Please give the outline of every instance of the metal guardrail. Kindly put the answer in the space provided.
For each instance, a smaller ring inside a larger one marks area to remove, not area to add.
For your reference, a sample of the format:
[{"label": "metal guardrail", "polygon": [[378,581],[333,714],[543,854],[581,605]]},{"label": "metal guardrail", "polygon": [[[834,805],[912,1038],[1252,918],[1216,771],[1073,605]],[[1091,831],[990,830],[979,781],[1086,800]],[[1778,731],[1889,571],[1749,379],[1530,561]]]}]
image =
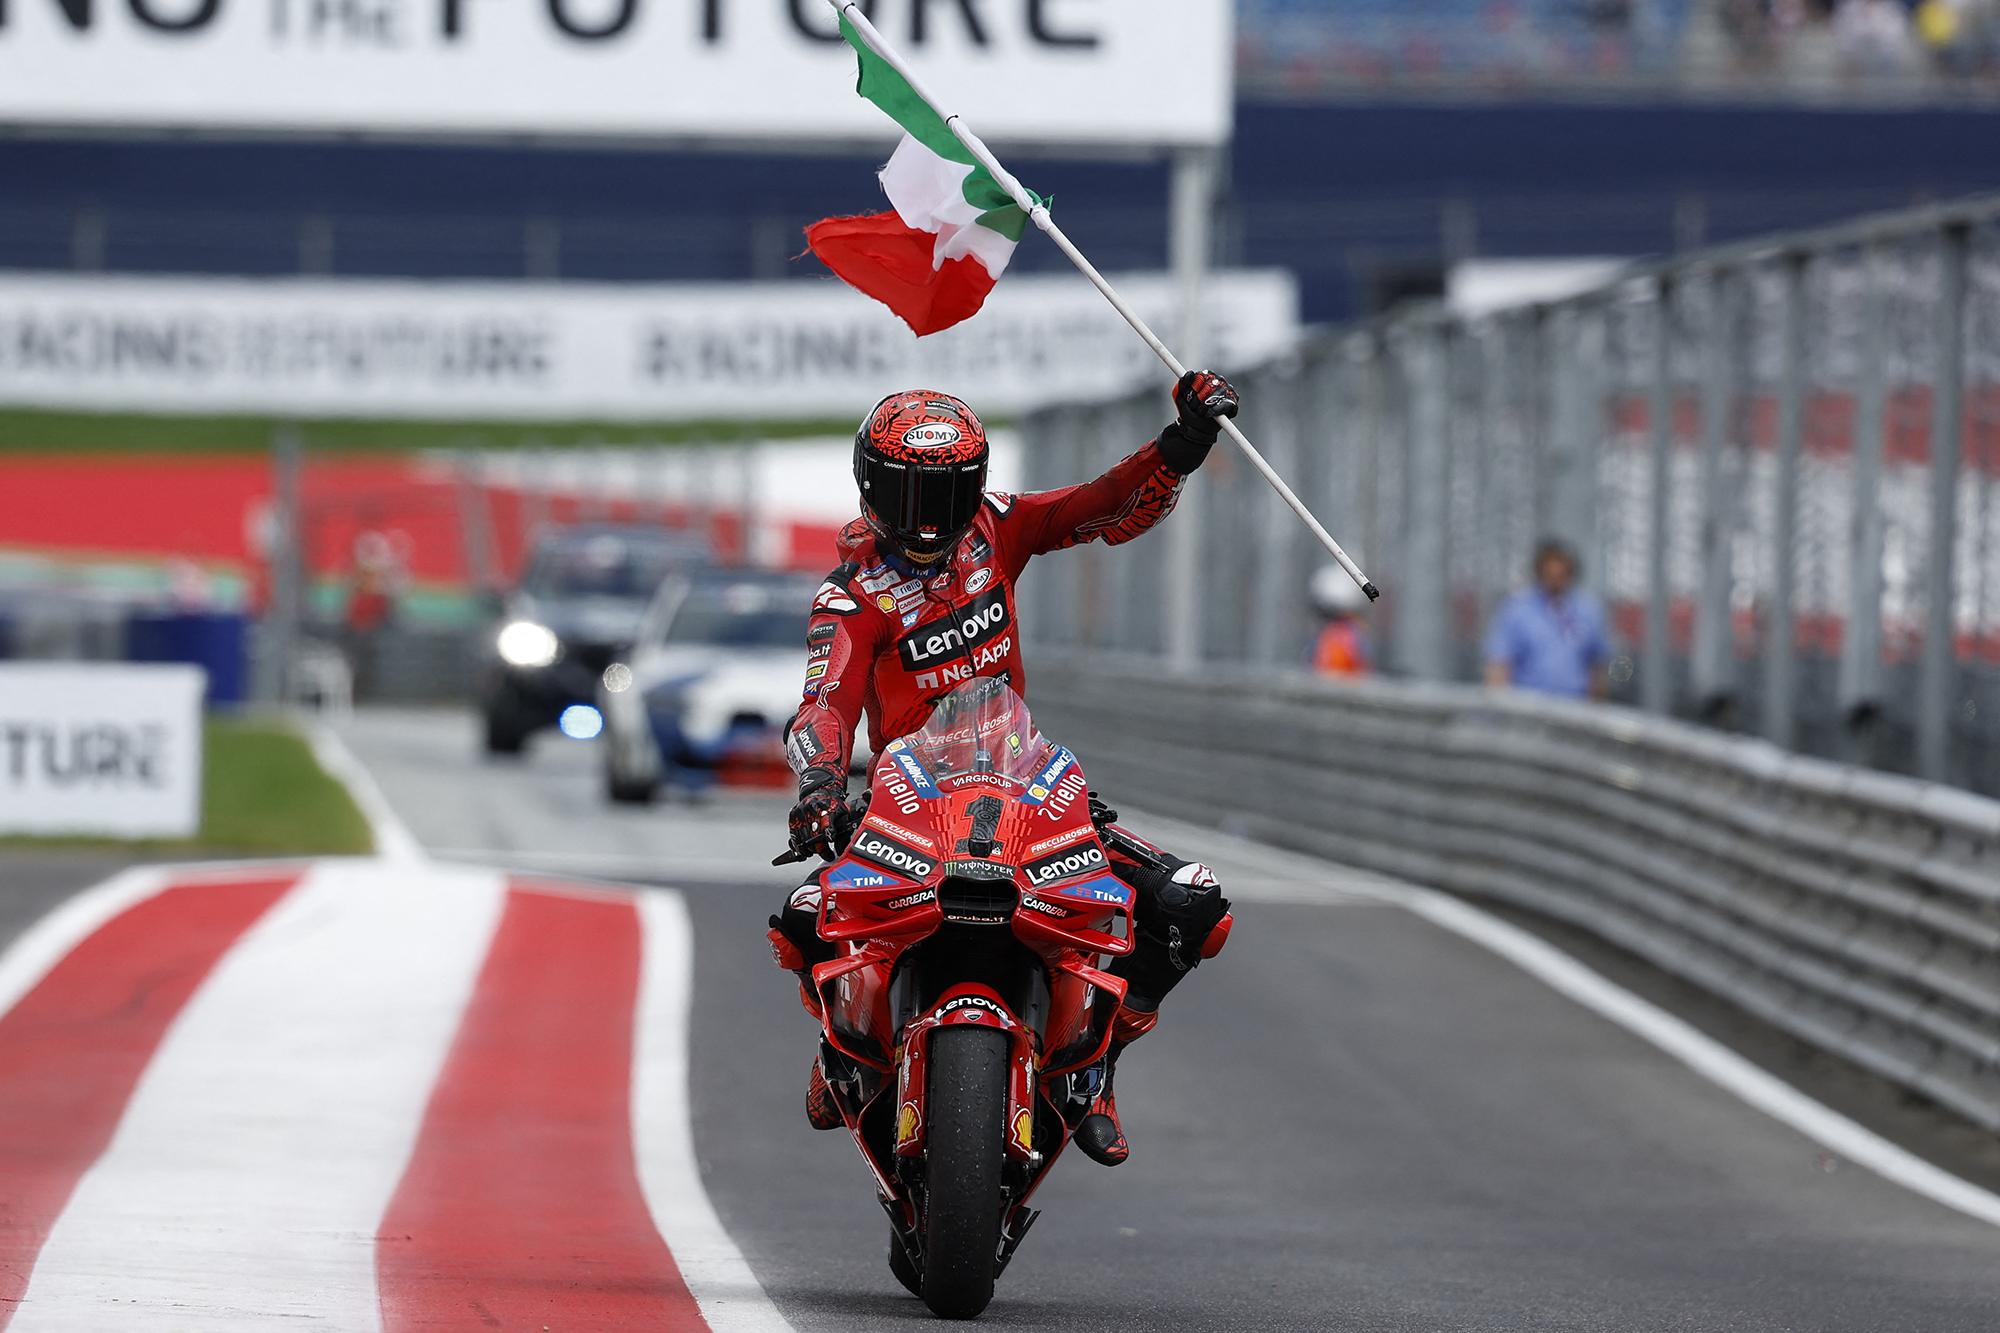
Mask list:
[{"label": "metal guardrail", "polygon": [[[1502,900],[1579,926],[1777,1026],[2000,1132],[2000,803],[1949,787],[1789,754],[1766,742],[1722,734],[1621,708],[1596,707],[1511,691],[1381,680],[1347,683],[1238,667],[1172,678],[1144,658],[1040,653],[1033,667],[1037,720],[1076,751],[1108,798],[1457,892]],[[1171,739],[1161,735],[1160,718],[1178,720]]]},{"label": "metal guardrail", "polygon": [[[2000,793],[2000,199],[1987,197],[1756,239],[1636,268],[1585,294],[1468,317],[1421,305],[1309,341],[1286,360],[1241,371],[1245,429],[1384,590],[1370,625],[1388,671],[1423,680],[1477,680],[1483,630],[1500,600],[1525,583],[1535,540],[1558,536],[1582,552],[1585,579],[1611,609],[1616,697],[1652,710],[1758,734],[1785,747]],[[1314,622],[1304,594],[1316,551],[1242,466],[1219,449],[1189,489],[1175,522],[1199,533],[1191,597],[1199,623],[1165,632],[1175,610],[1159,585],[1157,542],[1081,552],[1035,568],[1033,637],[1043,644],[1167,655],[1168,644],[1196,642],[1198,660],[1277,666],[1301,661]],[[1113,402],[1052,408],[1023,420],[1030,489],[1072,484],[1137,446],[1167,418],[1157,390]]]}]

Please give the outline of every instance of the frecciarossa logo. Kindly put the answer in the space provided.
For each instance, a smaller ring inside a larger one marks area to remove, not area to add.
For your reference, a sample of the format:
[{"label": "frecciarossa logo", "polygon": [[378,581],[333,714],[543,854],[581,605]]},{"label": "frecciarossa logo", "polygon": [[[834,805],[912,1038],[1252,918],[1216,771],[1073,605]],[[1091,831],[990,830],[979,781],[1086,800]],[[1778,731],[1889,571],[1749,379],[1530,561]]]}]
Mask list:
[{"label": "frecciarossa logo", "polygon": [[1005,632],[1012,622],[1003,584],[995,588],[947,616],[921,624],[898,640],[897,649],[905,669],[914,672],[963,657]]}]

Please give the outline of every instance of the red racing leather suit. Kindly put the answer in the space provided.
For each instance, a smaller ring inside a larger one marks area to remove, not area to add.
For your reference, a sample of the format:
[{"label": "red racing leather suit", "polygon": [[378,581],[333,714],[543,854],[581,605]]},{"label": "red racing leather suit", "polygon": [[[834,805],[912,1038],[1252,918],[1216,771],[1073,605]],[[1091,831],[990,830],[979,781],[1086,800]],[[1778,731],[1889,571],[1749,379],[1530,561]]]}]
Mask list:
[{"label": "red racing leather suit", "polygon": [[938,700],[968,678],[998,676],[1025,697],[1025,678],[1013,585],[1031,557],[1093,540],[1119,545],[1150,529],[1171,511],[1187,475],[1170,467],[1156,440],[1127,457],[1092,482],[1023,496],[988,492],[976,519],[940,572],[911,572],[877,552],[873,535],[859,518],[842,531],[840,546],[846,560],[829,575],[816,596],[808,636],[809,658],[802,705],[787,731],[787,753],[795,771],[821,770],[845,778],[854,736],[865,712],[873,751],[923,726]]}]

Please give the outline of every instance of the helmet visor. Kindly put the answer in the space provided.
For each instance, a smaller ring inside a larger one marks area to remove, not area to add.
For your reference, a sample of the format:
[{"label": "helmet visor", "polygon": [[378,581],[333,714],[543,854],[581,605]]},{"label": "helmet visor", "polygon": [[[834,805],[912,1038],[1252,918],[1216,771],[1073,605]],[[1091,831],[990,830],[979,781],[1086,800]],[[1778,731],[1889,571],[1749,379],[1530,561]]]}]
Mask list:
[{"label": "helmet visor", "polygon": [[955,537],[971,525],[983,497],[986,468],[984,461],[926,466],[886,459],[863,457],[864,500],[875,516],[900,542],[917,547]]}]

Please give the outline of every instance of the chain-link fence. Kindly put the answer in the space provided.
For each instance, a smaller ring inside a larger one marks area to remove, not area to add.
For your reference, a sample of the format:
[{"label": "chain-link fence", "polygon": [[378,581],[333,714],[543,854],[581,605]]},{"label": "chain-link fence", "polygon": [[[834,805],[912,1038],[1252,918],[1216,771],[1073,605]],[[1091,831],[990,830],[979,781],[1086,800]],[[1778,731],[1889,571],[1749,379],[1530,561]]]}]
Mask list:
[{"label": "chain-link fence", "polygon": [[[2000,793],[2000,200],[1980,199],[1696,253],[1577,297],[1470,318],[1419,306],[1307,343],[1295,356],[1241,374],[1245,429],[1383,588],[1369,621],[1383,670],[1426,680],[1478,680],[1484,627],[1499,601],[1526,582],[1536,540],[1559,537],[1582,554],[1584,581],[1605,599],[1612,626],[1614,699],[1767,737],[1800,750]],[[1305,589],[1323,555],[1274,494],[1222,444],[1191,487],[1178,522],[1194,526],[1198,657],[1270,665],[1303,661],[1317,623]],[[1027,631],[1047,644],[1164,656],[1168,642],[1161,537],[1119,549],[1090,548],[1040,565]],[[1157,430],[1168,408],[1159,390],[1115,402],[1045,410],[1024,422],[1029,485],[1046,488],[1090,476]]]}]

